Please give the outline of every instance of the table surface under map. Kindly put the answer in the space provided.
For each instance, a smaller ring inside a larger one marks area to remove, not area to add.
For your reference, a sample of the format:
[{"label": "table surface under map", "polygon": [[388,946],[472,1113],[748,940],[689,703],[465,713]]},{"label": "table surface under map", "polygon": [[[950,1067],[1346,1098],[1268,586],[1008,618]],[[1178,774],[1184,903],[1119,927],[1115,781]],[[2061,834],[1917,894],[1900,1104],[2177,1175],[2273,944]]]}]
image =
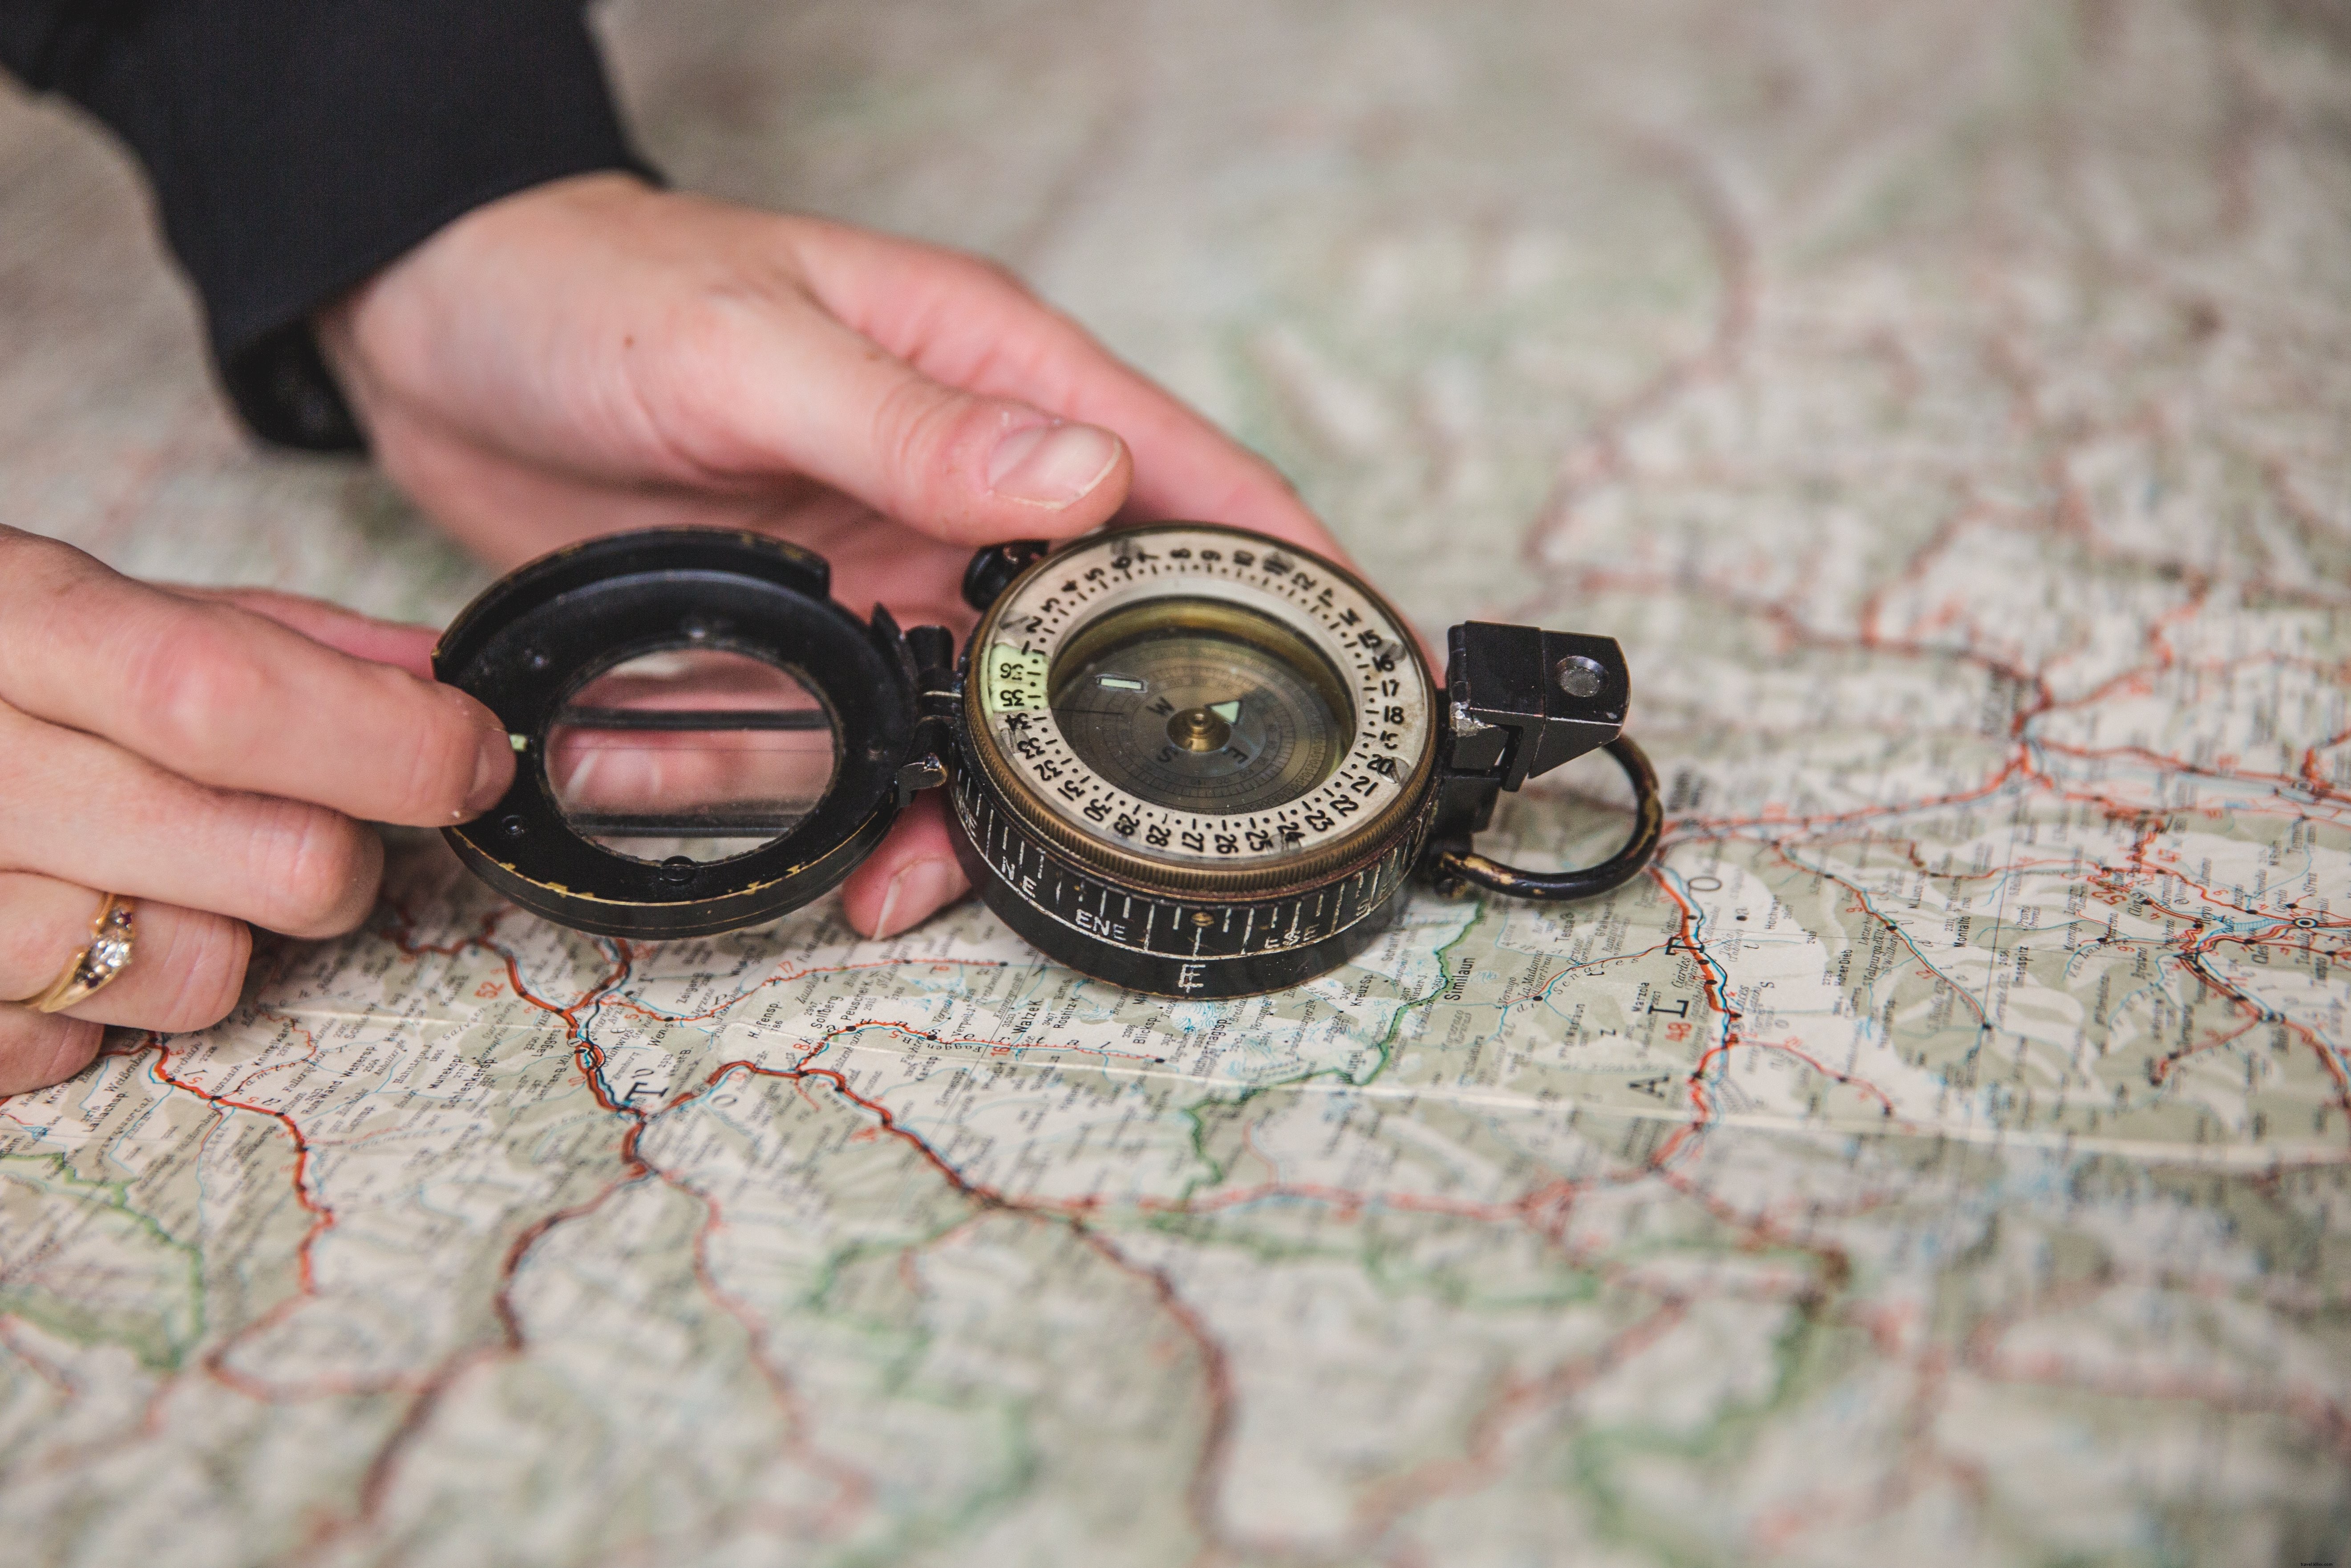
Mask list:
[{"label": "table surface under map", "polygon": [[[1314,0],[637,0],[603,17],[643,139],[680,183],[987,250],[1278,461],[1424,628],[1478,614],[1615,634],[1634,664],[1637,728],[1670,787],[1669,847],[1653,875],[1583,907],[1422,898],[1362,961],[1293,993],[1221,1006],[1143,1000],[1049,966],[970,904],[890,942],[856,941],[830,904],[727,939],[641,946],[575,936],[501,907],[429,841],[401,841],[378,916],[346,942],[266,946],[243,1010],[203,1036],[119,1039],[79,1079],[0,1106],[0,1556],[54,1563],[1891,1564],[2338,1563],[2351,1523],[2351,13],[2339,4]],[[0,516],[158,577],[274,583],[437,622],[483,580],[363,466],[254,454],[210,393],[191,315],[120,158],[57,106],[0,101]],[[1618,830],[1591,774],[1510,802],[1491,844],[1527,860],[1590,854]]]}]

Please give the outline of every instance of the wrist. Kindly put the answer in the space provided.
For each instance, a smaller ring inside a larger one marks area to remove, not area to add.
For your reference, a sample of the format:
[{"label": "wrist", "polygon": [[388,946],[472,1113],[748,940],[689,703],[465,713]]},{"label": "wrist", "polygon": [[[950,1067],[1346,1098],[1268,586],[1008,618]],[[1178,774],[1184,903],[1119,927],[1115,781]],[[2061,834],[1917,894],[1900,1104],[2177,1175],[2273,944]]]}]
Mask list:
[{"label": "wrist", "polygon": [[309,321],[320,361],[363,430],[373,430],[370,412],[387,394],[387,365],[413,358],[438,325],[463,312],[470,282],[494,282],[493,269],[538,270],[528,263],[536,232],[560,221],[620,222],[637,204],[664,199],[662,189],[633,171],[606,170],[557,178],[486,202],[455,218],[316,312]]}]

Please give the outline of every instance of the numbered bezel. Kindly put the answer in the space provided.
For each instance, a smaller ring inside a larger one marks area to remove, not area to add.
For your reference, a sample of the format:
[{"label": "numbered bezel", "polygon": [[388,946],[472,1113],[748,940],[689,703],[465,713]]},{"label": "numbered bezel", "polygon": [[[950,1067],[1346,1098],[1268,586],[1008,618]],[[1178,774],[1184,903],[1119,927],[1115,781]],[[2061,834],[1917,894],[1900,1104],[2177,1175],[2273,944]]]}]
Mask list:
[{"label": "numbered bezel", "polygon": [[[1249,893],[1314,883],[1375,855],[1409,823],[1435,767],[1436,692],[1416,640],[1397,612],[1353,575],[1314,554],[1242,530],[1179,522],[1094,535],[1037,563],[1008,587],[985,615],[969,641],[963,710],[972,758],[1022,821],[1081,861],[1144,889]],[[1161,597],[1217,599],[1270,617],[1299,633],[1330,662],[1353,706],[1352,744],[1329,774],[1307,793],[1274,808],[1236,814],[1196,813],[1148,802],[1108,781],[1078,757],[1057,723],[1048,699],[1052,664],[1072,637],[1105,615]]]}]

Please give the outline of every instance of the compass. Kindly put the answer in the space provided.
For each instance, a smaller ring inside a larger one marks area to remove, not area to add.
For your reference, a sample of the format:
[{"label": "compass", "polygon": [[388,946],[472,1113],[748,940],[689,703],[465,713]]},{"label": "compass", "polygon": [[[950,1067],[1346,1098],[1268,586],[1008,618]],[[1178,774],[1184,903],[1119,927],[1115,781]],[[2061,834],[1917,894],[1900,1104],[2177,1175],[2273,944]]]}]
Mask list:
[{"label": "compass", "polygon": [[[1442,685],[1398,612],[1346,569],[1261,535],[1207,523],[1169,523],[1103,532],[1065,544],[995,546],[973,559],[964,591],[981,616],[959,657],[943,628],[898,629],[881,609],[862,622],[831,600],[822,558],[760,536],[682,528],[615,536],[558,552],[491,587],[451,625],[435,652],[435,670],[502,716],[522,763],[506,800],[447,836],[469,868],[524,907],[583,931],[647,938],[711,934],[770,918],[821,896],[861,862],[917,791],[947,789],[960,860],[983,900],[1014,930],[1070,967],[1140,990],[1175,997],[1230,997],[1280,989],[1338,967],[1380,934],[1417,872],[1439,888],[1552,899],[1592,896],[1645,866],[1662,825],[1654,772],[1622,731],[1630,689],[1621,649],[1608,638],[1472,622],[1451,629]],[[1473,851],[1499,792],[1600,747],[1610,750],[1635,790],[1635,827],[1618,854],[1588,870],[1543,873],[1501,866]]]}]

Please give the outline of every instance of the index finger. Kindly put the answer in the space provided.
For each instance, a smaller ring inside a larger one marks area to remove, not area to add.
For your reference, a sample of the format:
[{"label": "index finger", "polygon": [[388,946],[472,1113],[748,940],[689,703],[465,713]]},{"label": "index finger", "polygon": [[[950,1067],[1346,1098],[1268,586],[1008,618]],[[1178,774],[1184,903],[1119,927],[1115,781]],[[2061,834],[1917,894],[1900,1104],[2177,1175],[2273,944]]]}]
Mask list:
[{"label": "index finger", "polygon": [[0,701],[35,717],[106,738],[174,773],[203,784],[311,802],[357,818],[416,825],[444,825],[484,810],[505,792],[515,764],[503,727],[485,706],[459,691],[334,649],[236,605],[163,592],[119,575],[82,552],[42,538],[0,528]]},{"label": "index finger", "polygon": [[1038,299],[1009,275],[987,263],[862,231],[841,229],[801,257],[810,288],[831,313],[935,381],[987,395],[1016,399],[1071,420],[1111,429],[1126,443],[1134,463],[1125,513],[1136,520],[1190,519],[1249,528],[1343,562],[1347,553],[1273,466],[1143,374],[1117,359],[1079,324]]}]

